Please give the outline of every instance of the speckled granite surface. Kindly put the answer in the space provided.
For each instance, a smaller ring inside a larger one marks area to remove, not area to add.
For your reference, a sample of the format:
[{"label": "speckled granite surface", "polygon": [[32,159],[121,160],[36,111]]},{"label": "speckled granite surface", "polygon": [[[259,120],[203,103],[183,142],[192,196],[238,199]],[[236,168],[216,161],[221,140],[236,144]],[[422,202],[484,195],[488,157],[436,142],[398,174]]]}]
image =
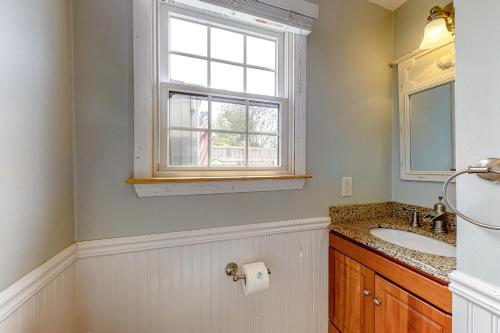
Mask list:
[{"label": "speckled granite surface", "polygon": [[406,212],[403,207],[417,208],[420,213],[420,218],[431,209],[391,202],[381,203],[340,206],[331,206],[330,211],[332,222],[330,229],[339,234],[371,248],[397,260],[407,264],[446,282],[450,281],[448,276],[456,267],[456,259],[429,254],[405,248],[382,240],[370,234],[370,229],[381,227],[408,231],[433,238],[454,245],[456,244],[456,217],[452,214],[448,214],[449,234],[433,234],[428,223],[422,222],[422,228],[414,228],[409,225],[410,213]]}]

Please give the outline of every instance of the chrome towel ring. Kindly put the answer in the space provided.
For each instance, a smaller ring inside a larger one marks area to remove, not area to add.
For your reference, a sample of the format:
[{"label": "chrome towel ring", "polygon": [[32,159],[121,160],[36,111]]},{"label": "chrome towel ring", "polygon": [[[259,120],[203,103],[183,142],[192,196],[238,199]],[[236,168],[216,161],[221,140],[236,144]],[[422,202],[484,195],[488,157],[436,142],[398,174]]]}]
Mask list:
[{"label": "chrome towel ring", "polygon": [[491,225],[489,224],[483,223],[468,216],[459,211],[451,202],[448,196],[448,192],[449,184],[455,179],[461,175],[466,174],[477,174],[481,178],[487,181],[496,183],[500,183],[500,159],[492,158],[480,161],[479,165],[474,167],[469,167],[466,169],[459,170],[448,178],[443,187],[443,194],[444,200],[447,205],[456,215],[469,222],[477,226],[493,230],[500,230],[500,226]]}]

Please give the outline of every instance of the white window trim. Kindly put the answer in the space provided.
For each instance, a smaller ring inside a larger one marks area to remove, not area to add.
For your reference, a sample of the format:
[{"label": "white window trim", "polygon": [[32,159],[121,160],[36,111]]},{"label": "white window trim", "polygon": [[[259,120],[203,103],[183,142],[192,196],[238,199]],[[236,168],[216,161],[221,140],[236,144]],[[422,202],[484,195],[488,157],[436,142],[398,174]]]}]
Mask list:
[{"label": "white window trim", "polygon": [[[288,107],[293,118],[290,122],[288,134],[295,139],[290,141],[288,152],[293,152],[293,168],[291,175],[296,175],[297,178],[282,179],[210,181],[190,182],[165,182],[151,183],[156,168],[155,147],[156,130],[154,125],[157,112],[160,85],[158,81],[156,43],[159,34],[157,28],[159,21],[158,0],[133,0],[133,21],[134,89],[134,186],[139,197],[244,192],[289,190],[303,189],[306,179],[300,177],[306,174],[306,58],[307,41],[305,35],[286,33],[288,51],[290,55],[287,67],[289,98]],[[141,179],[150,181],[140,182]]]}]

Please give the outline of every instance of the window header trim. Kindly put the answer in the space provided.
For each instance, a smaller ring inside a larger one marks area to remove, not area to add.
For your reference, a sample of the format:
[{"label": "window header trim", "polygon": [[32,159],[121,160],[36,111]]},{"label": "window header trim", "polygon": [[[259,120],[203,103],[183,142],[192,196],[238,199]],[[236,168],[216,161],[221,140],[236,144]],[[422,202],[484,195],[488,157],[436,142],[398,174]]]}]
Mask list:
[{"label": "window header trim", "polygon": [[[231,19],[271,30],[283,32],[290,32],[301,35],[307,35],[312,31],[312,27],[316,17],[312,17],[301,14],[256,0],[160,0],[162,4],[165,4],[188,9],[207,12],[224,16],[227,19]],[[307,11],[313,13],[318,11],[309,10]]]}]

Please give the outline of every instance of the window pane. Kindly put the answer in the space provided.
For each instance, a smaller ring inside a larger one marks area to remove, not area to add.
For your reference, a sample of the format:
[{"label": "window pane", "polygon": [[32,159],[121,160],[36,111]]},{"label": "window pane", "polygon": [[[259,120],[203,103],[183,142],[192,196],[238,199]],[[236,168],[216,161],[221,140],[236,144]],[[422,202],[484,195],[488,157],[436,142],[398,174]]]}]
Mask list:
[{"label": "window pane", "polygon": [[254,135],[249,135],[249,166],[272,167],[279,166],[279,160],[278,137],[276,136]]},{"label": "window pane", "polygon": [[244,37],[242,34],[236,33],[221,29],[211,28],[211,57],[228,61],[243,63],[244,43]]},{"label": "window pane", "polygon": [[212,102],[212,128],[216,130],[246,131],[246,107],[245,103],[239,103],[234,101],[228,102],[222,100]]},{"label": "window pane", "polygon": [[207,86],[207,62],[203,60],[187,57],[175,55],[171,55],[170,60],[170,74],[172,83],[176,83],[191,84],[201,86]]},{"label": "window pane", "polygon": [[208,132],[185,131],[169,130],[169,165],[176,167],[182,166],[203,167],[208,165]]},{"label": "window pane", "polygon": [[170,47],[172,51],[176,51],[188,53],[203,56],[207,56],[207,27],[203,25],[181,20],[174,18],[170,18]]},{"label": "window pane", "polygon": [[248,68],[247,73],[247,92],[249,93],[265,95],[274,96],[275,94],[275,80],[276,82],[275,72],[259,70],[250,68]]},{"label": "window pane", "polygon": [[240,134],[218,133],[213,133],[212,136],[211,159],[211,166],[220,167],[240,167],[245,166],[245,134]]},{"label": "window pane", "polygon": [[251,102],[249,109],[249,132],[272,133],[278,133],[279,129],[279,106],[275,104],[261,103],[255,102]]},{"label": "window pane", "polygon": [[264,39],[248,36],[247,39],[247,63],[251,65],[275,69],[276,63],[276,42]]},{"label": "window pane", "polygon": [[169,121],[169,125],[175,127],[200,128],[208,128],[208,102],[205,96],[188,95],[180,93],[172,92],[170,96]]},{"label": "window pane", "polygon": [[211,87],[213,88],[234,91],[243,92],[243,67],[213,62],[211,64]]}]

